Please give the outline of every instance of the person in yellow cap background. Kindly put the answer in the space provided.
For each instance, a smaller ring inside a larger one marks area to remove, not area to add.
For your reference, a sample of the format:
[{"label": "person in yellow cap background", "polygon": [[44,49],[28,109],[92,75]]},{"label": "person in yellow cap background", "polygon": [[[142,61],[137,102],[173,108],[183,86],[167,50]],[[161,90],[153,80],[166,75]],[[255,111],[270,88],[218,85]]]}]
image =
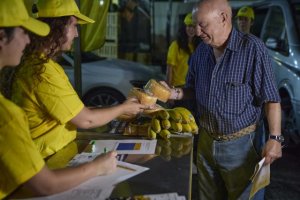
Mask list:
[{"label": "person in yellow cap background", "polygon": [[[49,170],[36,146],[33,141],[30,134],[27,118],[23,110],[7,99],[0,93],[0,199],[7,198],[21,185],[23,185],[39,195],[46,195],[61,192],[73,187],[94,176],[110,173],[116,169],[116,152],[112,152],[98,157],[91,163],[84,164],[74,168],[63,169],[55,171]],[[27,30],[40,36],[44,36],[48,34],[50,29],[47,24],[32,18],[28,14],[22,0],[0,0],[0,71],[5,67],[11,68],[19,64],[25,47],[30,41]]]},{"label": "person in yellow cap background", "polygon": [[56,58],[64,51],[70,50],[74,38],[78,37],[77,28],[77,24],[93,23],[95,21],[82,14],[81,14],[74,0],[39,0],[36,5],[38,11],[36,14],[39,19],[49,24],[51,31],[49,35],[44,38],[31,34],[30,35],[32,42],[26,49],[22,63],[18,67],[12,78],[12,85],[6,87],[12,89],[5,94],[9,97],[18,105],[23,108],[28,117],[31,135],[39,150],[44,158],[53,154],[65,146],[76,138],[77,127],[84,129],[97,127],[105,124],[122,114],[132,115],[143,111],[145,106],[140,104],[136,99],[129,99],[122,104],[108,108],[98,109],[92,109],[85,107],[70,83],[62,67],[56,62]]},{"label": "person in yellow cap background", "polygon": [[236,16],[237,21],[237,25],[238,29],[239,30],[245,33],[249,34],[250,32],[251,26],[253,25],[254,21],[254,12],[252,8],[248,6],[244,6],[239,9]]},{"label": "person in yellow cap background", "polygon": [[188,67],[188,60],[190,56],[193,52],[197,46],[199,42],[199,38],[195,35],[195,31],[194,24],[192,18],[192,13],[189,13],[185,16],[183,25],[179,29],[176,40],[172,42],[169,48],[167,56],[167,83],[171,86],[182,87],[185,83],[185,78],[187,73]]}]

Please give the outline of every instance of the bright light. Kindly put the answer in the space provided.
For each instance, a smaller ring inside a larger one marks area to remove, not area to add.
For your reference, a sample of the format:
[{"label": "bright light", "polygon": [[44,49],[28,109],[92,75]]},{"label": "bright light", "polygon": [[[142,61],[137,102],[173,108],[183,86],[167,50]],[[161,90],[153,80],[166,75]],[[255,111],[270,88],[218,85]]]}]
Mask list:
[{"label": "bright light", "polygon": [[104,0],[99,0],[99,5],[102,6],[104,5]]}]

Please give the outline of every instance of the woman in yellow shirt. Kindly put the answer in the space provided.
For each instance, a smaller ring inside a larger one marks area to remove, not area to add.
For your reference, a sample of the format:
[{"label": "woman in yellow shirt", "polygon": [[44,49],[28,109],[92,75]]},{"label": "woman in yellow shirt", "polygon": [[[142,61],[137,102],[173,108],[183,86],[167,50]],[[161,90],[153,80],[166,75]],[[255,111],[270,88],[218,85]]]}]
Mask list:
[{"label": "woman in yellow shirt", "polygon": [[129,99],[122,104],[108,108],[96,109],[92,109],[85,107],[70,83],[62,67],[56,62],[56,58],[64,51],[70,50],[74,38],[78,37],[77,24],[83,24],[92,23],[95,21],[82,14],[81,14],[74,0],[38,0],[37,7],[39,19],[49,24],[51,31],[47,37],[43,38],[34,35],[30,35],[31,43],[26,50],[20,66],[18,66],[12,85],[11,98],[16,104],[23,108],[28,118],[31,135],[39,150],[44,158],[53,154],[75,139],[77,128],[87,129],[101,126],[109,122],[113,119],[122,114],[132,115],[143,111],[145,106],[138,103],[136,99]]},{"label": "woman in yellow shirt", "polygon": [[[23,185],[34,192],[38,195],[48,195],[64,191],[76,186],[90,178],[98,175],[102,175],[113,172],[116,168],[116,152],[110,152],[104,155],[99,156],[93,161],[73,168],[69,168],[52,171],[48,169],[40,153],[33,142],[29,131],[27,118],[23,110],[7,99],[0,93],[0,199],[6,198],[21,185]],[[32,18],[28,14],[22,0],[0,0],[0,71],[6,66],[15,66],[19,64],[25,47],[30,41],[27,30],[42,36],[49,34],[49,26],[46,24]]]},{"label": "woman in yellow shirt", "polygon": [[178,35],[176,40],[172,42],[169,48],[167,58],[167,83],[171,86],[180,87],[185,85],[185,80],[188,69],[188,62],[189,58],[195,49],[198,45],[200,41],[199,37],[196,36],[194,25],[192,18],[192,13],[190,13],[185,16],[184,23],[178,31]]}]

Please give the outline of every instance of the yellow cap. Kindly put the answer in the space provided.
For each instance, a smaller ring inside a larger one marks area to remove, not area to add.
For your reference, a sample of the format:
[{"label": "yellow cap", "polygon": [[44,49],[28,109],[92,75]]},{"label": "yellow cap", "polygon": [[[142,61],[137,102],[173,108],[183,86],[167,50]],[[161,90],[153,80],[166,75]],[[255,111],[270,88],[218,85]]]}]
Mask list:
[{"label": "yellow cap", "polygon": [[247,6],[245,6],[243,7],[238,10],[237,17],[247,17],[253,20],[254,20],[254,12],[252,8]]},{"label": "yellow cap", "polygon": [[51,18],[66,16],[74,16],[78,19],[78,23],[81,24],[94,23],[95,21],[84,15],[80,13],[79,9],[75,1],[73,0],[39,0],[37,4],[38,14],[37,12],[38,17],[42,17]]},{"label": "yellow cap", "polygon": [[194,25],[192,18],[192,13],[188,13],[185,17],[184,22],[185,25],[187,26]]},{"label": "yellow cap", "polygon": [[1,0],[0,3],[0,27],[15,27],[20,26],[36,34],[41,36],[45,36],[49,33],[50,29],[48,25],[47,24],[33,18],[29,16],[25,6],[23,0]]}]

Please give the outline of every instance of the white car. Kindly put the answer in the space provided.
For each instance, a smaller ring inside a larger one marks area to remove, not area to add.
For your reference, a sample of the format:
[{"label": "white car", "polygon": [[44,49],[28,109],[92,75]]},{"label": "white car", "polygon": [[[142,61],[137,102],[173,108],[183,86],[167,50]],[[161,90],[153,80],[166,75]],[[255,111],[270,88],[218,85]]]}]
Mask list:
[{"label": "white car", "polygon": [[[129,92],[132,87],[142,87],[149,79],[153,78],[159,80],[165,80],[165,76],[163,75],[159,66],[147,66],[142,64],[120,59],[109,59],[100,57],[90,52],[86,53],[82,53],[81,64],[82,70],[82,100],[86,106],[106,106],[119,104],[125,100]],[[63,54],[63,59],[58,62],[63,66],[63,67],[70,81],[74,85],[74,62],[71,54]]]}]

